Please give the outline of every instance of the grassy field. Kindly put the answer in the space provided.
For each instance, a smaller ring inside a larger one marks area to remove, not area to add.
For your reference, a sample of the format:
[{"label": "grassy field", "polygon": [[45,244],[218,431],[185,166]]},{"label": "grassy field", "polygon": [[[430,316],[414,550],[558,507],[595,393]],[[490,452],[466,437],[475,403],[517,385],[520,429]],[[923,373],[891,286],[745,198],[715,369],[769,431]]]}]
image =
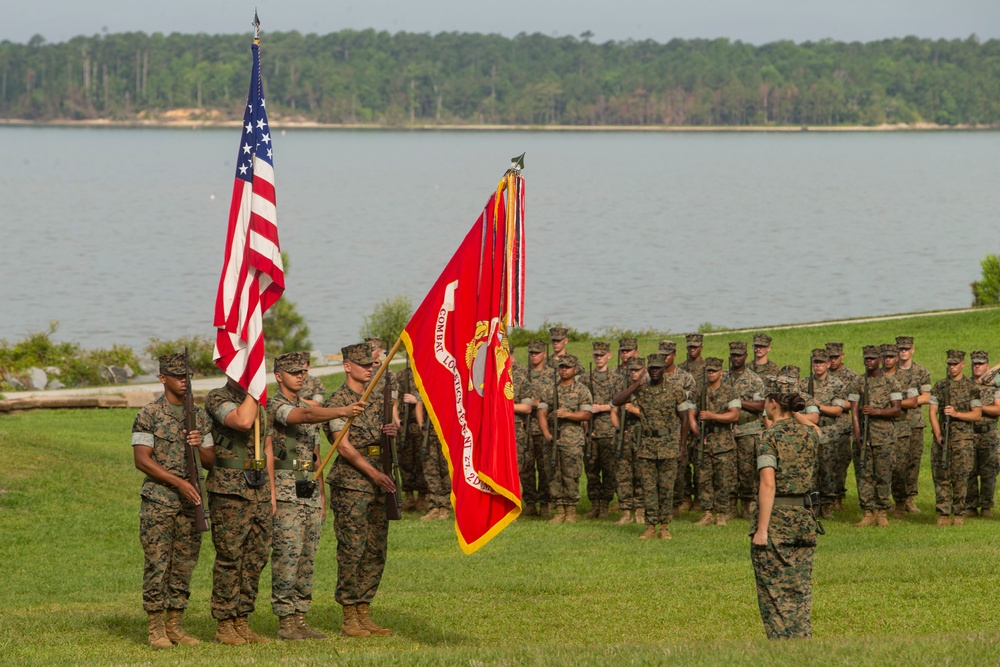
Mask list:
[{"label": "grassy field", "polygon": [[[925,458],[918,503],[924,513],[885,529],[854,529],[848,524],[860,515],[854,494],[820,540],[814,572],[814,641],[767,643],[758,616],[749,556],[748,521],[731,521],[727,527],[695,528],[692,513],[674,521],[672,542],[636,540],[642,527],[590,522],[556,526],[532,519],[518,521],[475,555],[462,555],[449,522],[422,523],[413,515],[391,526],[389,563],[373,611],[377,620],[397,630],[393,637],[282,643],[247,648],[210,644],[155,653],[145,645],[145,618],[140,602],[142,555],[137,539],[140,474],[132,467],[128,435],[134,410],[34,411],[0,418],[0,450],[5,462],[0,482],[0,662],[7,664],[204,664],[512,665],[649,664],[885,665],[992,664],[1000,663],[1000,631],[996,628],[1000,521],[970,520],[962,528],[933,528],[933,490]],[[945,348],[995,347],[999,311],[967,315],[775,332],[774,355],[779,363],[806,358],[813,344],[841,338],[850,348],[849,365],[859,368],[861,343],[886,341],[898,333],[917,336],[917,359],[941,377]],[[336,636],[341,616],[333,598],[336,570],[332,520],[328,520],[317,560],[313,625]],[[206,537],[195,578],[187,628],[202,639],[211,639],[215,626],[209,612],[212,544]],[[251,625],[274,638],[278,620],[270,613],[268,569]],[[724,334],[705,339],[709,354],[721,354],[729,338]],[[643,340],[641,352],[653,351],[656,341]]]}]

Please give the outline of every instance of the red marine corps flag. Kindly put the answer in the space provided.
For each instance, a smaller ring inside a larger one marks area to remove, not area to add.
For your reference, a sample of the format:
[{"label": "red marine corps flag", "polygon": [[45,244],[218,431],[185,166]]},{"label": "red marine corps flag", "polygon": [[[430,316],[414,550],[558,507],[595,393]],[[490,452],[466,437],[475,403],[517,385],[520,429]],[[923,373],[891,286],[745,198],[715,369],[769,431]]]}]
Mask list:
[{"label": "red marine corps flag", "polygon": [[255,15],[255,38],[252,47],[253,61],[250,88],[245,112],[229,218],[224,261],[216,302],[214,325],[218,328],[214,357],[216,365],[248,391],[261,404],[266,403],[266,374],[264,354],[263,314],[284,292],[284,277],[277,230],[272,147],[259,69],[259,23]]},{"label": "red marine corps flag", "polygon": [[409,355],[414,376],[449,463],[458,540],[465,554],[476,551],[521,514],[521,493],[517,465],[513,410],[514,391],[507,331],[512,326],[520,326],[523,319],[524,272],[524,183],[519,171],[523,168],[523,155],[512,164],[476,222],[401,335]]}]

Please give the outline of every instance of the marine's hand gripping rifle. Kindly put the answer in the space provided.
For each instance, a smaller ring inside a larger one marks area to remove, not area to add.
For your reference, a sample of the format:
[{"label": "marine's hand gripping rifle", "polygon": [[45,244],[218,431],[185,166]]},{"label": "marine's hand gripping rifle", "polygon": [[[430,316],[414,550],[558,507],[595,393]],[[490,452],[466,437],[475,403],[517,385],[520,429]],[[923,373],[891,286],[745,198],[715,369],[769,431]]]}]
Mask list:
[{"label": "marine's hand gripping rifle", "polygon": [[[870,416],[862,412],[861,436],[861,440],[858,444],[859,448],[859,460],[860,468],[863,475],[866,464],[866,450],[870,435]],[[866,371],[864,385],[861,398],[861,404],[862,408],[870,404],[870,395],[869,378]]]},{"label": "marine's hand gripping rifle", "polygon": [[550,414],[552,418],[552,431],[551,429],[552,440],[551,473],[554,475],[558,469],[558,459],[559,453],[558,449],[559,431],[559,419],[558,415],[559,409],[559,389],[560,379],[557,366],[555,381],[553,387],[553,405]]},{"label": "marine's hand gripping rifle", "polygon": [[707,369],[703,366],[701,389],[699,400],[698,439],[698,448],[696,454],[696,465],[700,468],[703,462],[706,438],[705,428],[706,424],[703,414],[707,407]]},{"label": "marine's hand gripping rifle", "polygon": [[[399,492],[403,489],[394,439],[383,431],[381,437],[381,460],[382,468],[392,477],[396,487],[396,491],[386,493],[386,513],[389,520],[402,520],[402,503]],[[392,389],[388,381],[383,385],[383,426],[392,422]]]},{"label": "marine's hand gripping rifle", "polygon": [[[196,488],[203,501],[195,506],[195,527],[198,532],[205,532],[209,530],[204,509],[204,495],[201,488],[198,458],[195,447],[189,446],[185,441],[184,445],[187,457],[188,479],[189,483]],[[185,429],[187,434],[197,430],[196,415],[193,392],[191,382],[191,372],[187,355],[189,351],[185,347],[185,395],[183,404]]]},{"label": "marine's hand gripping rifle", "polygon": [[939,423],[943,421],[942,450],[942,470],[948,470],[949,465],[950,422],[951,418],[949,415],[945,414],[944,409],[951,404],[950,393],[950,380],[946,380],[942,391],[942,395],[938,410]]}]

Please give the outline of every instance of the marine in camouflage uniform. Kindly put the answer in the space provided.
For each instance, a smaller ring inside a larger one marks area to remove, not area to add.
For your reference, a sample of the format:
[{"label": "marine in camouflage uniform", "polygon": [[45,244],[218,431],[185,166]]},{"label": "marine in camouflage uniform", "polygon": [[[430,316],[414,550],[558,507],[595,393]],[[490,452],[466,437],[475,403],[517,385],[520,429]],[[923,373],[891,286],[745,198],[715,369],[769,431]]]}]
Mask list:
[{"label": "marine in camouflage uniform", "polygon": [[769,360],[772,339],[769,335],[763,334],[756,334],[753,338],[753,345],[754,359],[749,365],[750,370],[759,376],[764,383],[764,395],[779,391],[778,387],[766,379],[780,375],[780,367],[774,362]]},{"label": "marine in camouflage uniform", "polygon": [[[900,382],[907,394],[902,405],[905,417],[910,429],[907,444],[896,449],[902,452],[903,459],[899,467],[903,472],[903,482],[905,486],[903,511],[919,515],[920,511],[915,502],[918,491],[918,482],[922,456],[924,449],[924,433],[925,425],[922,406],[928,403],[932,384],[929,372],[924,366],[912,361],[914,338],[907,336],[900,336],[895,339],[900,356],[896,371]],[[913,388],[917,390],[916,402],[910,395]]]},{"label": "marine in camouflage uniform", "polygon": [[[322,404],[326,390],[325,386],[319,378],[308,373],[302,383],[302,387],[298,393],[298,397],[310,405],[316,407]],[[307,366],[306,370],[309,370]]]},{"label": "marine in camouflage uniform", "polygon": [[705,360],[705,385],[697,387],[692,400],[697,402],[698,412],[696,416],[700,428],[704,428],[704,433],[698,433],[698,443],[694,455],[697,471],[699,499],[704,515],[695,525],[726,525],[730,502],[736,483],[736,458],[732,424],[738,421],[741,401],[735,389],[721,381],[722,359],[710,357]]},{"label": "marine in camouflage uniform", "polygon": [[762,427],[761,413],[763,409],[764,397],[764,384],[760,377],[746,367],[747,347],[745,341],[730,341],[729,346],[730,369],[724,373],[722,382],[734,388],[741,401],[740,416],[733,428],[733,434],[736,445],[737,480],[729,513],[736,516],[736,500],[741,501],[740,518],[749,517],[750,507],[755,499],[758,476],[756,468],[757,448]]},{"label": "marine in camouflage uniform", "polygon": [[[774,499],[770,515],[763,524],[756,509],[751,521],[751,556],[755,575],[759,609],[768,639],[811,638],[811,579],[816,540],[816,521],[805,501],[812,489],[817,459],[818,438],[814,430],[787,417],[779,419],[762,433],[757,464],[759,470],[772,469],[774,480]],[[757,507],[765,503],[763,497]]]},{"label": "marine in camouflage uniform", "polygon": [[[365,340],[365,344],[369,346],[374,363],[372,368],[373,376],[378,370],[384,360],[385,347],[381,338],[370,337]],[[394,417],[396,410],[396,394],[395,389],[397,385],[396,374],[388,367],[372,391],[371,395],[381,397],[384,385],[387,381],[393,389],[393,403]]]},{"label": "marine in camouflage uniform", "polygon": [[893,420],[896,436],[893,453],[893,469],[891,489],[891,495],[894,501],[893,517],[900,519],[904,517],[904,505],[907,497],[906,474],[907,453],[911,432],[911,428],[907,419],[906,410],[907,401],[914,403],[918,399],[919,389],[910,385],[910,379],[908,374],[898,372],[898,346],[894,343],[887,343],[880,346],[882,357],[883,371],[887,377],[893,378],[900,386],[903,396],[900,415]]},{"label": "marine in camouflage uniform", "polygon": [[[336,458],[326,478],[330,488],[330,507],[334,512],[338,570],[335,599],[343,608],[344,620],[340,631],[347,636],[389,635],[391,631],[374,623],[369,616],[369,609],[383,574],[387,553],[388,521],[386,509],[386,490],[394,490],[394,480],[382,469],[381,458],[382,432],[394,437],[397,429],[391,419],[384,423],[383,401],[375,400],[367,403],[363,412],[351,422],[348,433],[339,443]],[[371,347],[366,344],[355,344],[342,349],[347,377],[344,384],[327,399],[323,407],[343,407],[358,402],[372,377],[374,362]],[[323,428],[328,439],[334,443],[339,432],[348,425],[345,419],[337,419],[324,423]]]},{"label": "marine in camouflage uniform", "polygon": [[985,350],[977,350],[970,353],[974,379],[981,391],[982,413],[981,421],[973,425],[975,436],[975,458],[966,496],[966,516],[974,516],[991,517],[995,494],[996,480],[1000,463],[997,423],[1000,412],[1000,390],[991,382],[984,384],[983,380],[988,378],[989,356]]},{"label": "marine in camouflage uniform", "polygon": [[545,453],[548,448],[543,438],[537,418],[537,408],[546,387],[551,387],[555,381],[556,372],[547,366],[545,357],[546,345],[544,340],[532,340],[528,342],[529,367],[524,371],[526,388],[522,391],[520,402],[531,406],[531,411],[525,419],[526,437],[518,452],[518,463],[522,494],[523,516],[549,515],[549,471],[546,464]]},{"label": "marine in camouflage uniform", "polygon": [[418,421],[416,414],[418,409],[423,412],[419,391],[414,381],[411,367],[408,363],[405,369],[396,374],[395,392],[398,397],[396,412],[399,419],[400,435],[397,450],[402,483],[402,511],[415,511],[421,501],[427,503],[426,496],[429,490],[428,483],[424,473],[423,438],[421,427],[422,419]]},{"label": "marine in camouflage uniform", "polygon": [[550,523],[575,522],[578,502],[580,498],[579,487],[583,469],[584,423],[591,419],[593,399],[589,390],[583,383],[575,381],[576,370],[579,365],[578,359],[572,355],[564,355],[558,361],[559,382],[544,393],[538,408],[538,419],[544,438],[550,445],[548,456],[550,475],[550,495],[556,511]]},{"label": "marine in camouflage uniform", "polygon": [[[546,360],[546,365],[555,372],[557,370],[559,361],[568,354],[565,349],[568,342],[568,329],[565,327],[553,327],[549,329],[550,334],[550,338],[553,348],[553,353]],[[581,378],[584,371],[582,364],[577,360],[577,380]]]},{"label": "marine in camouflage uniform", "polygon": [[196,430],[189,434],[185,431],[183,400],[186,394],[186,358],[184,354],[170,354],[159,357],[159,378],[164,387],[164,395],[141,408],[134,421],[131,437],[135,467],[146,474],[142,487],[139,520],[139,536],[144,554],[142,601],[149,618],[149,644],[156,648],[166,648],[176,644],[198,644],[197,640],[189,636],[180,625],[183,612],[188,606],[191,576],[198,559],[202,536],[195,526],[195,499],[201,503],[201,488],[189,484],[187,446],[197,447],[201,466],[211,468],[215,458],[210,418],[202,408],[195,407]]},{"label": "marine in camouflage uniform", "polygon": [[[248,393],[230,378],[225,386],[210,391],[206,398],[205,408],[213,421],[213,436],[216,446],[216,461],[206,480],[212,520],[211,526],[216,555],[213,571],[212,616],[219,622],[215,641],[233,645],[268,642],[249,628],[247,618],[254,610],[260,575],[268,560],[271,548],[273,517],[277,509],[274,487],[272,438],[266,413]],[[256,458],[253,432],[255,419],[260,423],[261,452],[266,469],[260,471],[263,483],[255,487],[249,486],[244,476],[245,467]]]},{"label": "marine in camouflage uniform", "polygon": [[[683,389],[690,398],[696,386],[694,376],[676,365],[676,342],[668,340],[661,340],[658,346],[658,353],[664,355],[664,381],[674,384]],[[685,500],[685,490],[686,478],[691,478],[692,474],[690,463],[690,446],[682,446],[680,456],[678,460],[678,469],[675,479],[674,503],[675,513],[681,513]],[[690,494],[687,498],[687,509],[691,508],[692,500]]]},{"label": "marine in camouflage uniform", "polygon": [[[838,428],[831,431],[831,438],[836,439],[832,445],[837,454],[835,465],[835,484],[837,497],[832,509],[840,512],[843,508],[842,501],[846,494],[846,481],[849,467],[852,461],[853,455],[851,441],[853,431],[851,411],[847,408],[838,420],[836,424]],[[845,388],[849,388],[853,381],[859,375],[843,364],[844,355],[842,342],[827,342],[825,346],[830,362],[829,375],[841,381]]]},{"label": "marine in camouflage uniform", "polygon": [[[682,439],[686,436],[690,421],[689,412],[695,407],[690,402],[685,391],[675,384],[664,381],[665,355],[657,353],[647,357],[650,380],[648,384],[636,382],[613,398],[616,404],[623,404],[629,399],[639,418],[642,437],[637,446],[638,469],[643,481],[645,531],[639,539],[650,539],[658,536],[662,539],[670,539],[669,526],[672,515],[675,480]],[[660,529],[658,534],[656,528],[659,523]]]},{"label": "marine in camouflage uniform", "polygon": [[[894,421],[901,411],[900,405],[903,398],[902,389],[894,378],[885,376],[880,367],[881,353],[879,346],[863,346],[863,356],[866,368],[865,376],[856,378],[848,389],[848,400],[851,406],[853,430],[855,441],[860,443],[854,459],[860,505],[865,515],[855,526],[862,527],[877,525],[883,527],[888,526],[887,512],[890,506],[890,491],[893,467],[893,455],[896,432]],[[869,436],[866,443],[863,439],[864,422],[867,417]],[[864,401],[866,390],[868,399]]]},{"label": "marine in camouflage uniform", "polygon": [[[615,436],[616,459],[615,481],[619,507],[622,513],[615,525],[624,525],[633,521],[633,510],[635,523],[644,523],[644,509],[642,483],[638,467],[636,454],[641,436],[641,430],[638,418],[628,411],[628,404],[617,406],[618,431]],[[646,375],[645,360],[639,357],[630,357],[626,363],[626,369],[631,384],[637,381],[644,381]],[[620,380],[616,386],[616,394],[628,387]]]},{"label": "marine in camouflage uniform", "polygon": [[588,518],[607,518],[609,504],[614,498],[616,486],[616,465],[614,437],[617,419],[612,417],[611,401],[618,385],[616,374],[608,366],[610,355],[610,345],[604,341],[594,341],[593,346],[593,355],[596,368],[588,374],[587,384],[592,393],[593,403],[593,412],[589,427],[589,456],[584,460],[587,479],[587,495],[591,505],[591,511],[584,515]]},{"label": "marine in camouflage uniform", "polygon": [[[963,525],[964,520],[962,515],[966,505],[966,494],[975,456],[975,438],[974,425],[981,420],[982,412],[981,387],[968,378],[963,376],[965,352],[958,350],[948,350],[946,359],[947,367],[947,376],[933,385],[930,400],[930,419],[934,437],[931,454],[932,469],[936,500],[937,526]],[[946,421],[948,425],[947,443],[944,438]]]},{"label": "marine in camouflage uniform", "polygon": [[285,640],[326,639],[325,635],[314,630],[305,622],[312,598],[314,559],[321,535],[325,515],[323,487],[312,483],[313,472],[320,455],[320,423],[358,413],[364,408],[362,404],[333,409],[312,406],[300,397],[303,379],[308,370],[308,352],[292,352],[278,356],[274,361],[275,378],[278,384],[278,392],[267,402],[267,414],[272,427],[272,443],[277,511],[274,517],[272,533],[272,611],[279,619],[278,637]]},{"label": "marine in camouflage uniform", "polygon": [[420,428],[425,437],[420,446],[424,477],[429,490],[427,498],[429,510],[421,519],[426,521],[435,520],[446,520],[450,518],[450,508],[451,480],[448,462],[435,428],[426,414],[421,403],[419,409]]},{"label": "marine in camouflage uniform", "polygon": [[796,387],[803,393],[811,396],[816,405],[819,416],[819,447],[817,471],[817,479],[814,487],[820,494],[821,513],[824,519],[832,516],[832,509],[839,496],[839,490],[837,473],[840,454],[838,447],[842,429],[841,422],[842,417],[847,411],[847,387],[838,379],[829,373],[829,357],[825,348],[816,348],[811,351],[812,374],[807,378],[801,379]]},{"label": "marine in camouflage uniform", "polygon": [[[697,511],[701,510],[698,499],[697,476],[692,455],[694,448],[685,447],[685,458],[681,460],[681,466],[677,476],[677,485],[683,485],[681,493],[675,495],[675,502],[679,502],[678,512],[683,512],[691,510]],[[703,334],[693,333],[685,336],[686,358],[679,366],[680,370],[690,374],[696,383],[702,381],[705,361],[702,356],[703,348]]]}]

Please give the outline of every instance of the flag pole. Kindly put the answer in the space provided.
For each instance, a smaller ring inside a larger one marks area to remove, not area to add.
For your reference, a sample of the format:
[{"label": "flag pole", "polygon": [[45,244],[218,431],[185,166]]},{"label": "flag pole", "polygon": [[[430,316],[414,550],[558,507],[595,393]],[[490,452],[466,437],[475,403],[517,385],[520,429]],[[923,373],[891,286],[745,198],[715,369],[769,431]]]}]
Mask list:
[{"label": "flag pole", "polygon": [[[386,358],[370,381],[358,402],[366,402],[378,382],[384,374],[388,367],[390,362],[398,350],[402,343],[402,338],[399,337],[388,353]],[[323,474],[325,468],[336,451],[342,439],[347,433],[355,418],[351,415],[339,432],[332,445],[331,449],[323,459],[314,476],[314,482],[321,482]]]}]

